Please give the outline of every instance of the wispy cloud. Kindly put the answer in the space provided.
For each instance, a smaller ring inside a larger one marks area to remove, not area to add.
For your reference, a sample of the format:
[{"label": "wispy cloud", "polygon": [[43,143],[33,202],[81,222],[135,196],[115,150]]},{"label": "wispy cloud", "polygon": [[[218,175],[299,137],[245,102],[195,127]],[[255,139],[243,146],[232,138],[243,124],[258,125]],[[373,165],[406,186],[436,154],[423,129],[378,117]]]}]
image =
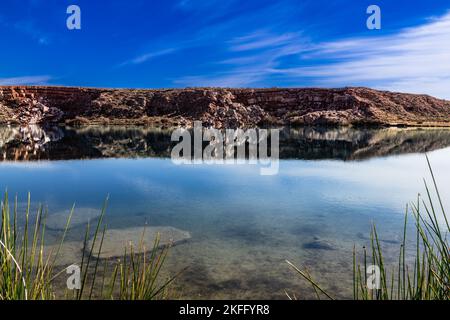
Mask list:
[{"label": "wispy cloud", "polygon": [[[316,62],[316,65],[284,68],[276,68],[270,71],[294,79],[308,79],[314,83],[325,86],[364,85],[390,90],[420,93],[425,93],[444,98],[450,98],[450,13],[438,18],[434,18],[427,23],[413,28],[404,29],[392,35],[384,36],[347,39],[317,44],[309,52],[304,55],[304,61]],[[320,61],[333,59],[331,63],[320,63]]]},{"label": "wispy cloud", "polygon": [[43,85],[48,84],[48,83],[52,78],[51,76],[45,75],[41,75],[37,76],[26,76],[18,77],[4,78],[0,78],[0,85]]},{"label": "wispy cloud", "polygon": [[[395,91],[418,93],[424,93],[443,98],[450,98],[450,12],[448,14],[430,19],[424,24],[409,28],[401,29],[390,35],[374,35],[341,39],[327,42],[314,42],[303,32],[297,30],[281,32],[275,32],[276,28],[255,31],[235,37],[227,41],[229,55],[216,63],[228,66],[226,71],[211,72],[203,75],[189,75],[175,80],[176,85],[219,86],[251,86],[255,84],[274,83],[281,82],[296,86],[300,85],[333,87],[352,86],[366,86]],[[284,62],[289,58],[289,63]]]},{"label": "wispy cloud", "polygon": [[[221,16],[226,15],[233,9],[233,5],[237,0],[212,0],[208,1],[198,0],[180,0],[174,3],[174,9],[178,11],[182,11],[190,17],[190,25],[184,30],[177,30],[171,33],[163,35],[156,46],[153,41],[151,48],[157,48],[136,56],[123,62],[118,65],[120,67],[141,64],[151,60],[187,49],[207,45],[214,42],[219,34],[228,29],[236,23],[239,18],[233,19],[229,19],[225,22],[217,22],[214,20]],[[192,28],[193,24],[196,27]]]},{"label": "wispy cloud", "polygon": [[179,48],[166,48],[168,49],[164,49],[139,55],[135,57],[120,64],[119,67],[125,66],[128,65],[135,65],[144,63],[155,58],[171,54],[181,49]]},{"label": "wispy cloud", "polygon": [[256,31],[233,38],[227,42],[227,51],[232,57],[218,61],[217,64],[226,65],[230,67],[226,70],[206,75],[188,76],[182,77],[174,81],[175,84],[183,86],[207,86],[242,87],[259,85],[265,81],[269,77],[274,74],[273,70],[278,67],[281,59],[288,56],[296,55],[309,50],[310,46],[309,42],[300,32],[278,33],[266,30],[256,30]]},{"label": "wispy cloud", "polygon": [[257,31],[257,32],[247,35],[240,37],[235,38],[230,41],[231,45],[230,50],[233,51],[246,51],[250,50],[261,49],[270,47],[271,48],[285,45],[291,43],[294,39],[298,39],[298,34],[292,33],[287,33],[279,35],[277,34],[274,35],[266,32]]}]

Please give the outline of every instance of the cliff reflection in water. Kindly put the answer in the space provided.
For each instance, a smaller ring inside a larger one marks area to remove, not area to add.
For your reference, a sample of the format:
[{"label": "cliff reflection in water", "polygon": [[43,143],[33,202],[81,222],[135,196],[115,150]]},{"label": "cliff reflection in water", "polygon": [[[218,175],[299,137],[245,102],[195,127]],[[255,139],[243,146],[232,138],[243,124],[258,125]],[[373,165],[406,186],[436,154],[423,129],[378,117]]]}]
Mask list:
[{"label": "cliff reflection in water", "polygon": [[[22,127],[2,126],[0,130],[0,154],[5,161],[40,160],[92,159],[99,158],[170,157],[171,148],[177,143],[171,141],[171,130],[151,127],[126,126],[46,127],[32,126]],[[280,132],[280,159],[323,159],[360,160],[377,157],[410,153],[421,153],[444,148],[450,146],[450,130],[434,128],[424,129],[410,128],[406,129],[394,128],[354,128],[350,127],[330,128],[307,127],[295,128],[283,127]]]}]

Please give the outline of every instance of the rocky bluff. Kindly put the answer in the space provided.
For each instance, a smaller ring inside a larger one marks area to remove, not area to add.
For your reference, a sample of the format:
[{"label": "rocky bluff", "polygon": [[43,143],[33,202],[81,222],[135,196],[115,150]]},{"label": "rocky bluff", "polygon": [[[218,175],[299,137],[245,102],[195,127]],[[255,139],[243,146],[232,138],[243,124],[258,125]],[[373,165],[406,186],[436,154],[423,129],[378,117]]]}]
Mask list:
[{"label": "rocky bluff", "polygon": [[394,125],[417,126],[450,126],[450,101],[441,100],[428,96],[380,91],[364,88],[318,89],[314,88],[270,89],[189,88],[185,89],[140,90],[130,89],[104,89],[65,87],[21,86],[2,86],[0,90],[0,123],[31,124],[63,123],[70,124],[138,124],[181,125],[190,126],[194,120],[201,120],[203,124],[218,128],[247,127],[262,125]]}]

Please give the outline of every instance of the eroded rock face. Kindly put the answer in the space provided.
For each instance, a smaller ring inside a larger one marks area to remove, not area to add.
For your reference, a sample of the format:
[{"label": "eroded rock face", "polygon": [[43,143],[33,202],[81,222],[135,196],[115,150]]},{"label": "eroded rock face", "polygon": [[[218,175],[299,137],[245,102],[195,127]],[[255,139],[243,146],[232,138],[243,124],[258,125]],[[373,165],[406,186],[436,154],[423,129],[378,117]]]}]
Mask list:
[{"label": "eroded rock face", "polygon": [[25,98],[19,101],[18,104],[14,110],[13,118],[14,122],[23,123],[31,125],[43,123],[54,123],[60,121],[64,113],[56,107],[48,106],[50,104],[43,101],[41,102],[35,99]]},{"label": "eroded rock face", "polygon": [[190,126],[194,120],[201,120],[205,125],[220,128],[251,127],[262,125],[330,125],[376,124],[381,125],[450,126],[450,102],[433,98],[426,95],[417,95],[380,91],[364,88],[320,89],[243,89],[205,88],[154,90],[96,89],[61,87],[24,87],[0,87],[0,123],[32,124],[37,123],[64,123],[155,124]]}]

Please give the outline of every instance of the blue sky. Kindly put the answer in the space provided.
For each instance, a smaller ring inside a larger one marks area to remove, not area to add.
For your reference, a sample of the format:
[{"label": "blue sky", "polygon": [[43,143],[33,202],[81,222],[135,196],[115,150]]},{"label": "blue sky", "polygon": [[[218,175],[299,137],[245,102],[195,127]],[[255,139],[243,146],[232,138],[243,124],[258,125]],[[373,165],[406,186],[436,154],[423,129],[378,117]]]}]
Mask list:
[{"label": "blue sky", "polygon": [[[0,84],[47,84],[77,86],[148,88],[208,86],[241,87],[323,87],[366,86],[390,90],[429,94],[450,99],[450,3],[446,0],[421,1],[391,0],[284,0],[278,1],[256,0],[176,0],[172,1],[126,0],[2,0],[0,11],[0,35],[2,42],[0,53]],[[366,26],[366,8],[373,3],[379,5],[382,12],[382,30],[368,30]],[[66,27],[66,8],[74,3],[81,8],[82,29],[69,31]]]}]

